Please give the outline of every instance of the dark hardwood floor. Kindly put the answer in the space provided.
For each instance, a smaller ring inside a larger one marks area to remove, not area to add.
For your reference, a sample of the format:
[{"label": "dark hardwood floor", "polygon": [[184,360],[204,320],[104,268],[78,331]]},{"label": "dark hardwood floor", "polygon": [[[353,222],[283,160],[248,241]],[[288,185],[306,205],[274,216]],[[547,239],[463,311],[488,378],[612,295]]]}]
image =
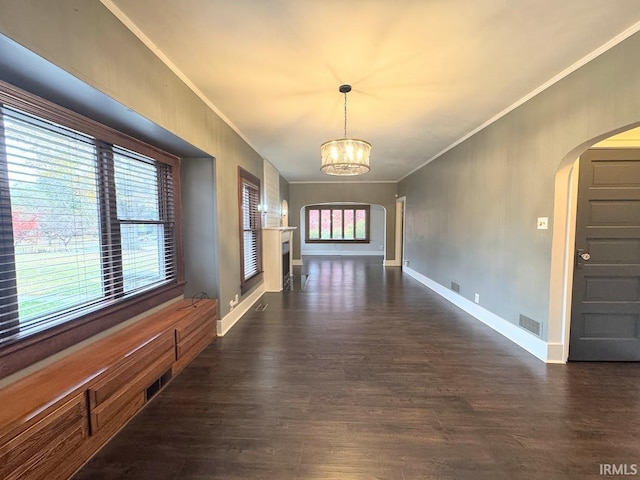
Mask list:
[{"label": "dark hardwood floor", "polygon": [[275,479],[396,479],[601,479],[601,464],[636,464],[640,479],[640,366],[635,363],[582,363],[563,365],[546,365],[394,268],[384,269],[378,260],[345,258],[306,259],[308,278],[304,291],[297,276],[294,291],[264,295],[260,302],[269,304],[265,311],[250,311],[224,338],[218,338],[75,476],[75,480],[118,479]]}]

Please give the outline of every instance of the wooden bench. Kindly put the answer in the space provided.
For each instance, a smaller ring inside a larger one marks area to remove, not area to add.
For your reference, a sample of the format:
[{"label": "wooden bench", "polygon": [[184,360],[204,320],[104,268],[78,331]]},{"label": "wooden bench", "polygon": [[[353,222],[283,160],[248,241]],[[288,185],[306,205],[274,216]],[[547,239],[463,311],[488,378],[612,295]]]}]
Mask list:
[{"label": "wooden bench", "polygon": [[194,303],[190,299],[177,302],[81,349],[0,390],[0,478],[4,480],[23,479],[67,479],[81,466],[144,406],[148,400],[179,372],[215,338],[218,305],[216,300],[205,299]]}]

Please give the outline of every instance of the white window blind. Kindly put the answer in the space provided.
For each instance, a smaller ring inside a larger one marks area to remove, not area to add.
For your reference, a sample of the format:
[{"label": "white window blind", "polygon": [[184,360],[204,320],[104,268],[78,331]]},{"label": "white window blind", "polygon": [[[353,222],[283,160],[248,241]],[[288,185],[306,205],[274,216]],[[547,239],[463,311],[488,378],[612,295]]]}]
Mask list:
[{"label": "white window blind", "polygon": [[240,170],[240,177],[239,184],[241,236],[242,257],[241,272],[242,285],[240,289],[244,289],[246,283],[253,278],[260,274],[262,270],[261,251],[261,213],[259,209],[260,199],[260,187],[259,180],[242,170]]},{"label": "white window blind", "polygon": [[165,262],[166,257],[172,258],[174,249],[174,240],[171,234],[173,225],[172,208],[163,199],[173,198],[171,177],[168,168],[140,155],[121,148],[114,148],[115,180],[118,218],[122,244],[122,285],[124,292],[130,292],[175,277],[175,262]]},{"label": "white window blind", "polygon": [[173,200],[171,167],[153,159],[3,104],[0,108],[0,345],[43,330],[78,317],[135,292],[168,282],[175,277],[175,258],[173,238]]}]

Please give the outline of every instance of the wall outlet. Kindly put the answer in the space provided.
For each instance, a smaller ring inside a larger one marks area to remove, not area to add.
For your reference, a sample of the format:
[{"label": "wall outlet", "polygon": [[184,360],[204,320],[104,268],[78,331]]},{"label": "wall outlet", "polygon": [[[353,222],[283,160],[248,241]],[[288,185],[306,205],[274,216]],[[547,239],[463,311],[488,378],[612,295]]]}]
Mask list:
[{"label": "wall outlet", "polygon": [[480,295],[477,293],[475,293],[474,298],[474,302],[478,304],[479,304],[480,299]]},{"label": "wall outlet", "polygon": [[537,220],[537,229],[541,229],[544,230],[548,229],[548,217],[538,217]]},{"label": "wall outlet", "polygon": [[404,266],[409,266],[409,260],[404,260],[403,263]]},{"label": "wall outlet", "polygon": [[239,302],[239,297],[237,293],[234,298],[235,299],[230,300],[229,304],[230,308],[230,310],[234,310],[232,309],[237,306]]}]

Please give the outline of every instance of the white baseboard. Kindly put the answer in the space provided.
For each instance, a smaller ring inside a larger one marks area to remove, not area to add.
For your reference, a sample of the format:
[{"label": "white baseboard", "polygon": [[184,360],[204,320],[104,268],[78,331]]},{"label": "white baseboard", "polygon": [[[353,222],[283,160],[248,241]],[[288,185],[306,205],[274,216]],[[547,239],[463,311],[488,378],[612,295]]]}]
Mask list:
[{"label": "white baseboard", "polygon": [[400,267],[401,265],[401,261],[399,260],[384,260],[384,261],[383,265],[386,267]]},{"label": "white baseboard", "polygon": [[245,298],[232,310],[224,317],[217,321],[217,336],[224,336],[257,301],[265,292],[265,287],[263,283],[255,289],[250,295]]},{"label": "white baseboard", "polygon": [[292,265],[295,266],[302,266],[303,264],[303,260],[301,259],[293,259],[292,261]]},{"label": "white baseboard", "polygon": [[[403,267],[403,273],[407,274],[460,308],[541,360],[550,363],[562,363],[562,355],[558,356],[557,350],[563,351],[555,345],[548,345],[547,342],[535,337],[524,330],[478,305],[414,270],[408,267]],[[550,354],[551,349],[553,353],[553,358]]]},{"label": "white baseboard", "polygon": [[547,357],[546,362],[549,363],[563,364],[567,362],[567,360],[564,356],[564,345],[561,343],[547,343]]}]

